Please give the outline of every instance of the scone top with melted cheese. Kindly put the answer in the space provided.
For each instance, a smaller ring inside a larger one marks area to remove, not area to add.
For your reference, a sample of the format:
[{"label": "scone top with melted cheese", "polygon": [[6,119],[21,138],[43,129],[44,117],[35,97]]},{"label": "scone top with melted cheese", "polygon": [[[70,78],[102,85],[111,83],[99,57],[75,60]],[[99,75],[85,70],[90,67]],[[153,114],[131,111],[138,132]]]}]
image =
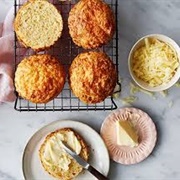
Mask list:
[{"label": "scone top with melted cheese", "polygon": [[64,128],[59,130],[58,130],[49,134],[46,138],[44,142],[41,146],[39,152],[40,159],[43,166],[46,171],[53,176],[60,179],[65,180],[72,179],[75,177],[83,170],[81,166],[69,155],[68,155],[62,147],[62,141],[68,144],[72,149],[73,150],[83,158],[87,161],[89,154],[88,149],[83,139],[73,130],[69,128]]},{"label": "scone top with melted cheese", "polygon": [[41,54],[37,55],[33,55],[28,57],[26,57],[19,63],[15,73],[15,84],[16,90],[21,97],[34,103],[46,103],[48,102],[57,96],[62,90],[64,86],[65,80],[66,74],[65,76],[65,71],[63,65],[60,64],[59,60],[52,56],[47,54]]},{"label": "scone top with melted cheese", "polygon": [[79,54],[73,61],[70,67],[69,72],[69,79],[70,87],[75,96],[76,96],[82,101],[85,103],[89,104],[98,103],[102,101],[109,96],[112,95],[114,89],[116,85],[117,78],[117,74],[115,66],[112,61],[105,53],[101,52],[97,52],[89,51],[91,52],[87,52]]},{"label": "scone top with melted cheese", "polygon": [[74,43],[86,49],[89,49],[96,48],[108,43],[113,36],[113,35],[115,31],[115,20],[113,12],[109,6],[108,4],[101,0],[80,0],[71,10],[69,14],[68,22],[69,30],[71,36]]}]

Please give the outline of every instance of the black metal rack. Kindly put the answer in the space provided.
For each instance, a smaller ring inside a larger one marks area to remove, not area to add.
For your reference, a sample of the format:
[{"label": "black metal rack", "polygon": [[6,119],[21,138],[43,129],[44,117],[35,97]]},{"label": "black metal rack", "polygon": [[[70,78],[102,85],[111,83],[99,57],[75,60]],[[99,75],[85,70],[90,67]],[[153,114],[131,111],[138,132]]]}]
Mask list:
[{"label": "black metal rack", "polygon": [[[69,87],[67,80],[66,81],[63,91],[55,98],[51,101],[45,104],[35,104],[28,101],[22,98],[16,93],[17,97],[14,105],[14,109],[18,111],[79,111],[86,110],[84,111],[95,110],[112,110],[117,108],[116,104],[112,97],[108,97],[101,103],[90,105],[85,104],[78,99],[78,98],[73,95]],[[56,44],[51,48],[39,53],[47,53],[52,55],[56,57],[61,60],[61,62],[65,67],[67,71],[69,66],[72,60],[80,53],[85,51],[87,51],[77,46],[73,43],[71,38],[68,32],[69,32],[67,24],[68,15],[70,10],[77,1],[71,0],[64,1],[54,0],[50,2],[52,2],[60,11],[63,19],[64,26],[62,36]],[[112,40],[106,45],[98,49],[100,51],[104,51],[112,60],[116,67],[117,73],[118,71],[118,23],[117,16],[118,16],[117,12],[118,0],[105,0],[106,3],[110,5],[115,14],[116,22],[116,32]],[[22,53],[24,48],[20,45],[15,34],[15,69],[24,56],[29,56],[36,53],[32,49],[28,49],[25,55]],[[15,0],[15,16],[21,4],[21,0]],[[120,86],[119,82],[116,83]]]}]

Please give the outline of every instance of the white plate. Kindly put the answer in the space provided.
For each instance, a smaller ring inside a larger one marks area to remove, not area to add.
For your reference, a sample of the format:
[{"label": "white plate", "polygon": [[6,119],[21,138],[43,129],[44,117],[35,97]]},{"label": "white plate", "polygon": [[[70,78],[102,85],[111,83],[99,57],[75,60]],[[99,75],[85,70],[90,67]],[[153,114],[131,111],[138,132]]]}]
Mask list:
[{"label": "white plate", "polygon": [[[42,128],[33,135],[26,146],[24,151],[22,164],[23,166],[23,173],[26,180],[51,180],[55,179],[46,172],[42,166],[39,157],[38,153],[40,146],[44,140],[47,134],[48,134],[58,129],[68,127],[73,129],[83,137],[83,138],[90,147],[90,158],[88,162],[93,166],[96,168],[106,176],[108,175],[110,162],[109,159],[109,155],[106,147],[102,139],[98,133],[90,127],[87,125],[80,122],[69,120],[61,120],[52,123]],[[84,171],[78,175],[76,179],[77,180],[92,180],[97,179],[87,171]]]}]

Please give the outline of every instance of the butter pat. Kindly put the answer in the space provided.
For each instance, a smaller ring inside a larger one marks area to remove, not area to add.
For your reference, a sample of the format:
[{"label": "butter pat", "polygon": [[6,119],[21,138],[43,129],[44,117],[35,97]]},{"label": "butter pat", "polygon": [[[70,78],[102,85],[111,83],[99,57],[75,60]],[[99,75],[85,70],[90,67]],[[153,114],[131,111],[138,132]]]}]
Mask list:
[{"label": "butter pat", "polygon": [[117,137],[117,144],[120,145],[125,146],[134,147],[138,145],[138,136],[136,131],[130,121],[126,120],[127,121],[116,121]]}]

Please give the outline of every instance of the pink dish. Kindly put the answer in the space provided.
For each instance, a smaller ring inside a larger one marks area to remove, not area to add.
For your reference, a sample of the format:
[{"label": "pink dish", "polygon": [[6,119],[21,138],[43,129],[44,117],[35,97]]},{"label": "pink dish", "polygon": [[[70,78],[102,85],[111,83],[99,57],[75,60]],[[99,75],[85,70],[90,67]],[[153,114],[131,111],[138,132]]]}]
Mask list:
[{"label": "pink dish", "polygon": [[[139,109],[135,108],[122,108],[115,111],[108,115],[106,119],[104,121],[101,127],[101,135],[104,140],[109,152],[111,159],[119,163],[127,165],[139,163],[149,156],[155,146],[157,138],[157,135],[156,128],[152,120],[147,113],[146,113]],[[137,131],[139,137],[138,141],[139,143],[137,147],[135,147],[121,146],[117,144],[116,131],[116,124],[115,122],[119,120],[126,120],[127,118],[131,121]]]}]

